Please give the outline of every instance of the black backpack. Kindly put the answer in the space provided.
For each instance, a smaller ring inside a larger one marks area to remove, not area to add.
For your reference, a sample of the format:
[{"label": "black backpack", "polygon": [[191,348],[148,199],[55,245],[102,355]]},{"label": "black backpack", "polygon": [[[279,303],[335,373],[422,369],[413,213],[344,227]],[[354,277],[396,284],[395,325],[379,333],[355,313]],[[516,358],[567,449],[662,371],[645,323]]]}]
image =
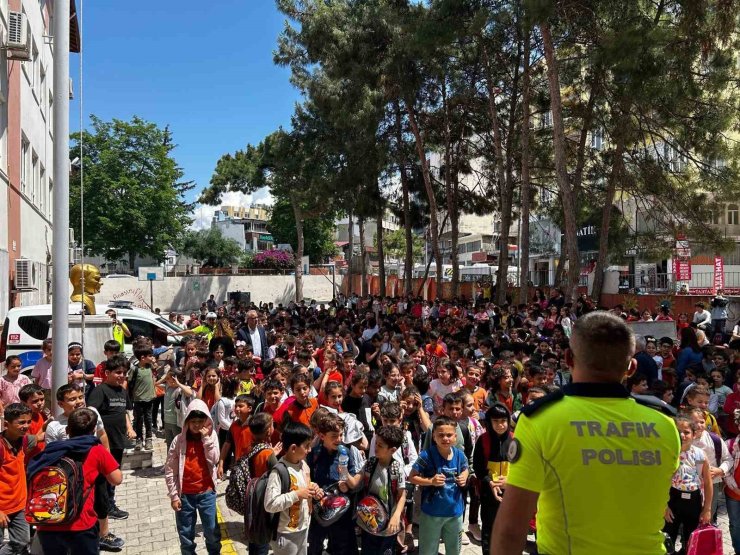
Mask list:
[{"label": "black backpack", "polygon": [[245,514],[245,533],[250,543],[264,545],[275,539],[279,522],[280,513],[268,513],[264,506],[266,489],[269,477],[273,471],[278,473],[281,485],[281,495],[291,490],[291,480],[287,466],[280,460],[274,467],[259,478],[248,483],[245,496],[246,503]]}]

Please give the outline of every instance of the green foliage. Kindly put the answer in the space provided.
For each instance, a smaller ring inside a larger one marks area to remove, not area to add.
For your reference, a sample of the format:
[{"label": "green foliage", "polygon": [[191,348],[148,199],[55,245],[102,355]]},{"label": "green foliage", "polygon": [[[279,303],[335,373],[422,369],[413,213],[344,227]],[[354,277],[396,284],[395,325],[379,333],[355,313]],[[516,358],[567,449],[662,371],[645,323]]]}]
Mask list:
[{"label": "green foliage", "polygon": [[230,266],[241,260],[244,254],[239,243],[232,239],[224,237],[218,228],[214,227],[207,230],[191,231],[186,233],[181,243],[180,250],[187,256],[199,260],[203,266],[221,268]]},{"label": "green foliage", "polygon": [[[83,148],[81,154],[79,134],[71,137],[70,159],[81,158],[84,163],[84,203],[85,250],[115,261],[125,257],[132,263],[136,255],[162,259],[167,248],[177,244],[190,223],[191,205],[185,202],[184,194],[193,187],[193,183],[180,181],[183,174],[172,155],[175,146],[169,128],[161,129],[155,124],[136,117],[128,121],[114,119],[107,123],[91,115],[91,129],[83,133]],[[80,180],[79,166],[74,168],[70,180],[70,222],[80,238]]]},{"label": "green foliage", "polygon": [[[386,232],[383,236],[383,245],[386,258],[391,259],[401,260],[405,257],[406,249],[405,230],[403,228],[390,232]],[[424,248],[425,244],[422,236],[414,235],[412,239],[413,248],[412,253],[412,258],[414,263],[422,262],[424,255]],[[377,234],[375,237],[375,246],[377,249]]]},{"label": "green foliage", "polygon": [[[319,218],[309,218],[304,221],[304,256],[309,256],[310,263],[324,263],[327,258],[336,254],[337,249],[334,243],[335,222],[335,214],[328,214]],[[271,210],[270,219],[268,227],[273,236],[275,244],[290,244],[294,251],[297,249],[297,233],[293,211],[289,200],[277,198]]]}]

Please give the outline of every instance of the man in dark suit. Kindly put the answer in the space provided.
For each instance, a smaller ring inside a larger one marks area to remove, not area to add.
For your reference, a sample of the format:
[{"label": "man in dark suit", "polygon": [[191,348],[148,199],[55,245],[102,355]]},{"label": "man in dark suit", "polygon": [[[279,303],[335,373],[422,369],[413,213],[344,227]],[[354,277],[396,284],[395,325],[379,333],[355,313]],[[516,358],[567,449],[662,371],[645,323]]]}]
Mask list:
[{"label": "man in dark suit", "polygon": [[269,346],[266,334],[264,328],[258,325],[258,314],[256,310],[250,310],[247,314],[246,325],[238,330],[238,339],[244,341],[251,346],[254,356],[259,356],[262,360],[266,360]]}]

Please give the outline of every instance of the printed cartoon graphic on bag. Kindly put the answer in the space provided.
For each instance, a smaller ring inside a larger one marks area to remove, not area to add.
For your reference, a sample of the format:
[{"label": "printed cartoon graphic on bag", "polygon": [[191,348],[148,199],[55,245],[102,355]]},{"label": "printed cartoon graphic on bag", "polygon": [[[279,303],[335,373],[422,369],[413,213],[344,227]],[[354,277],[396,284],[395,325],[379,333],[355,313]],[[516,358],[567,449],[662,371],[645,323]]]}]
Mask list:
[{"label": "printed cartoon graphic on bag", "polygon": [[313,507],[313,516],[318,524],[324,527],[328,527],[340,519],[347,511],[351,505],[349,497],[341,492],[338,487],[338,482],[323,489],[326,495],[319,501],[314,502]]},{"label": "printed cartoon graphic on bag", "polygon": [[390,485],[389,500],[387,504],[375,495],[369,493],[369,487],[378,465],[378,460],[375,456],[368,460],[367,471],[363,473],[365,495],[358,502],[356,510],[356,522],[359,527],[370,534],[378,536],[384,536],[392,514],[394,502],[398,499],[398,485],[401,470],[398,461],[394,460],[387,468],[389,485]]},{"label": "printed cartoon graphic on bag", "polygon": [[30,524],[47,526],[65,524],[72,522],[78,517],[87,498],[93,490],[93,486],[84,491],[84,477],[82,467],[84,460],[78,461],[66,455],[53,465],[43,467],[33,475],[29,477],[27,501],[25,509],[25,518]]},{"label": "printed cartoon graphic on bag", "polygon": [[232,468],[229,483],[226,489],[224,498],[228,508],[242,516],[245,514],[246,496],[247,487],[252,479],[251,475],[250,462],[252,458],[260,452],[266,449],[272,449],[271,445],[267,443],[261,443],[254,446],[247,455],[243,456],[236,462]]}]

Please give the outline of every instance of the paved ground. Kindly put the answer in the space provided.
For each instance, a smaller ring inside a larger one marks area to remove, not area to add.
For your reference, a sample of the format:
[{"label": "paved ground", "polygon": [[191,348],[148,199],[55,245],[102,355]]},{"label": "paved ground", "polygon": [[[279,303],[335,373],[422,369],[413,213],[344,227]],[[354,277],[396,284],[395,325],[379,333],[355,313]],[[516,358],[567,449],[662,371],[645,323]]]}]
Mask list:
[{"label": "paved ground", "polygon": [[[180,553],[174,515],[167,496],[162,467],[165,456],[164,440],[156,439],[152,468],[124,472],[124,482],[117,490],[116,498],[119,506],[130,513],[129,519],[122,521],[111,521],[111,530],[126,540],[126,545],[121,553],[125,555],[152,554],[174,555]],[[242,537],[242,517],[227,508],[223,499],[226,484],[222,483],[218,485],[219,498],[218,503],[219,517],[222,533],[222,554],[227,555],[236,553],[247,554],[247,547]],[[725,555],[734,553],[730,540],[726,514],[722,508],[719,523],[723,531],[724,549]],[[462,555],[481,555],[481,547],[471,540],[470,545],[463,546]],[[206,553],[204,541],[198,524],[197,553]],[[440,553],[444,553],[444,548],[440,546]]]}]

